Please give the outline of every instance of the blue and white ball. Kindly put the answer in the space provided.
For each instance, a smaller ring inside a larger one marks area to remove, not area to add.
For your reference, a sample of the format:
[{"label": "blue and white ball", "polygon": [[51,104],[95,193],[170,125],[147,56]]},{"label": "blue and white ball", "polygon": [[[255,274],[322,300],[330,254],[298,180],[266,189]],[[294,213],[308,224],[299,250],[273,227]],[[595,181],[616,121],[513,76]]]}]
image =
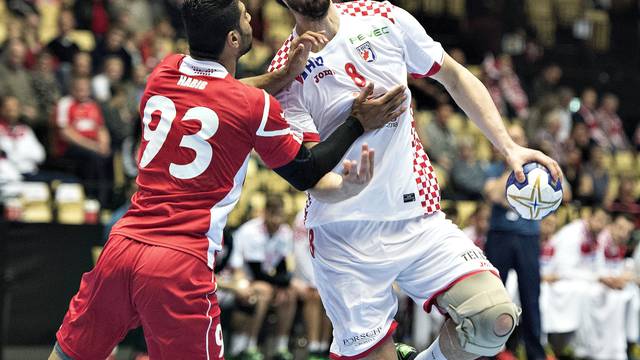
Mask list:
[{"label": "blue and white ball", "polygon": [[563,193],[561,181],[554,181],[548,169],[544,166],[538,163],[527,163],[524,167],[525,181],[520,184],[516,179],[513,171],[507,180],[506,191],[507,200],[511,208],[523,218],[530,220],[540,220],[557,210],[562,201]]}]

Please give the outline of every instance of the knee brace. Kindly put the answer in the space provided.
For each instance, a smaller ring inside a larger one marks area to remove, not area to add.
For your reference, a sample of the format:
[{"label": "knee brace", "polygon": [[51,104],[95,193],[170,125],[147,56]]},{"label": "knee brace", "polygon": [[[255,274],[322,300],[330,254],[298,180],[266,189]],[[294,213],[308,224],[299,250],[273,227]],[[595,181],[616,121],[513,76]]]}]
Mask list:
[{"label": "knee brace", "polygon": [[[506,342],[518,323],[521,311],[511,300],[500,279],[488,272],[482,272],[461,281],[446,292],[437,299],[438,306],[446,310],[456,325],[456,330],[462,351],[483,356],[495,356]],[[508,320],[505,325],[500,323],[505,317],[511,320],[510,327]],[[506,327],[506,330],[499,329],[495,327]]]}]

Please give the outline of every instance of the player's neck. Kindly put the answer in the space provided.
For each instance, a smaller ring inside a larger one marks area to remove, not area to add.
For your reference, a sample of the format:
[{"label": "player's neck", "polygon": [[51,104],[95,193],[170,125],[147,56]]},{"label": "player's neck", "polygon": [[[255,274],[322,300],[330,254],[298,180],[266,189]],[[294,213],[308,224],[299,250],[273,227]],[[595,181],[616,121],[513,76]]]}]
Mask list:
[{"label": "player's neck", "polygon": [[340,24],[340,18],[333,4],[332,4],[329,9],[326,17],[320,20],[312,20],[299,14],[294,13],[296,20],[296,31],[298,35],[304,34],[306,31],[323,32],[329,41],[333,39],[339,30]]}]

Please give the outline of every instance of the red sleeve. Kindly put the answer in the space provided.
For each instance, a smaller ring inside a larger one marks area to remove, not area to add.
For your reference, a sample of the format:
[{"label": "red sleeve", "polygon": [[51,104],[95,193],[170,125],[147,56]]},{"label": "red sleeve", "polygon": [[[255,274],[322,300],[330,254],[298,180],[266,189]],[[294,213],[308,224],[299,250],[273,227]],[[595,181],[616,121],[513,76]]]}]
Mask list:
[{"label": "red sleeve", "polygon": [[279,103],[274,98],[263,91],[260,91],[261,100],[256,101],[257,106],[254,112],[257,124],[256,128],[254,148],[268,167],[274,169],[285,165],[292,161],[300,150],[301,140],[296,137],[283,117],[283,112]]}]

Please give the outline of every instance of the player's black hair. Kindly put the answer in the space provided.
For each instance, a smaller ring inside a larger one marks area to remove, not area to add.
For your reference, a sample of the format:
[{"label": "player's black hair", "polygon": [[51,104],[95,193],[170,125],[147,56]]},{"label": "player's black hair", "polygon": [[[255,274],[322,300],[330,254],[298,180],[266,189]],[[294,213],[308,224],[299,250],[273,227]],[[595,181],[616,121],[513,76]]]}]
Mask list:
[{"label": "player's black hair", "polygon": [[302,3],[293,3],[289,2],[289,6],[286,5],[283,0],[276,0],[279,5],[289,8],[303,15],[312,19],[320,19],[325,17],[331,3],[330,0],[327,7],[322,3],[318,1],[314,0],[306,0]]},{"label": "player's black hair", "polygon": [[287,7],[285,3],[284,4],[283,0],[276,0],[277,3],[286,8]]},{"label": "player's black hair", "polygon": [[182,17],[185,27],[188,39],[191,56],[202,59],[217,60],[224,49],[227,35],[230,31],[239,29],[240,15],[238,0],[185,0],[182,6]]}]

